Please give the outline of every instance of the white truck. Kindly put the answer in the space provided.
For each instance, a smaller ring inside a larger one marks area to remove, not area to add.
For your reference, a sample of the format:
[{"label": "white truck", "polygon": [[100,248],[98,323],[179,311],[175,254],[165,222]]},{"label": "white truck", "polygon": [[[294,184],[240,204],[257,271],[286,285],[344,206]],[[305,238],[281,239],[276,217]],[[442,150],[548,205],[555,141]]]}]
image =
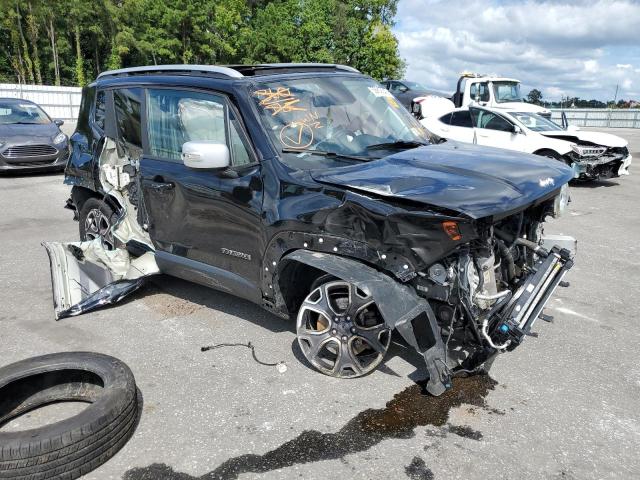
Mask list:
[{"label": "white truck", "polygon": [[[473,105],[499,109],[516,109],[521,112],[528,112],[535,113],[549,119],[551,118],[551,111],[541,106],[524,102],[520,89],[520,81],[512,78],[495,77],[466,72],[461,74],[457,84],[456,91],[450,99],[457,108]],[[428,114],[422,111],[423,107],[422,103],[429,97],[416,97],[412,102],[411,111],[420,119]],[[430,107],[436,106],[435,102],[430,102]]]}]

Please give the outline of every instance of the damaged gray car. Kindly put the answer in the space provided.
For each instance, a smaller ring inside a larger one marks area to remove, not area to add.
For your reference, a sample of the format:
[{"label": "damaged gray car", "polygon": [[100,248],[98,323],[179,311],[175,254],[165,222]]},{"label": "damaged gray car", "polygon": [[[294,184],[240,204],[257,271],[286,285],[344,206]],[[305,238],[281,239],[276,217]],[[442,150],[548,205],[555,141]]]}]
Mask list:
[{"label": "damaged gray car", "polygon": [[374,370],[385,358],[394,329],[423,357],[429,379],[426,389],[433,395],[443,394],[457,374],[488,370],[496,355],[519,346],[573,262],[575,241],[569,237],[545,237],[542,225],[548,216],[558,217],[566,208],[572,169],[555,160],[500,150],[454,143],[430,144],[424,128],[378,83],[347,66],[316,64],[277,64],[221,67],[180,65],[144,67],[105,72],[85,90],[65,180],[72,188],[68,205],[79,221],[80,243],[45,243],[51,262],[56,318],[65,318],[116,302],[142,285],[144,279],[160,271],[248,299],[283,317],[295,319],[299,346],[310,363],[324,374],[344,378],[360,377]]}]

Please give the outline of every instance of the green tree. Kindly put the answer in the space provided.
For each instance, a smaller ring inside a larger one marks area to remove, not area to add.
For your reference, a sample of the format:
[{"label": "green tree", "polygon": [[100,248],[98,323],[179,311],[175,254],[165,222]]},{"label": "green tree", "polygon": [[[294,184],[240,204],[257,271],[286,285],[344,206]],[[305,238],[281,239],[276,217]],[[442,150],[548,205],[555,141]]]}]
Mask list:
[{"label": "green tree", "polygon": [[160,0],[0,0],[0,79],[23,83],[54,83],[58,85],[83,85],[105,69],[151,64],[182,63],[224,64],[230,63],[305,62],[341,63],[351,65],[376,78],[400,75],[404,65],[398,53],[397,41],[391,30],[398,0],[175,0],[171,2]]},{"label": "green tree", "polygon": [[540,103],[541,105],[542,94],[540,90],[536,89],[532,89],[527,95],[527,101],[530,103],[539,105]]}]

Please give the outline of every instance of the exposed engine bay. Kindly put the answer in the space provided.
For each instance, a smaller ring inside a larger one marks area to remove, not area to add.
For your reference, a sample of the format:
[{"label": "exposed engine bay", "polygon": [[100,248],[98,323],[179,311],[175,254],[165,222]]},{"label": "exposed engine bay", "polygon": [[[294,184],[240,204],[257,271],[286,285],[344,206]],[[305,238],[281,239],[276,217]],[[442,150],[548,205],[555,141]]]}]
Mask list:
[{"label": "exposed engine bay", "polygon": [[[541,311],[557,286],[563,285],[562,278],[572,266],[576,245],[571,237],[543,238],[539,211],[522,212],[493,225],[486,225],[481,238],[469,245],[461,246],[458,252],[433,265],[415,280],[416,289],[420,295],[428,300],[435,314],[445,345],[447,370],[451,373],[472,371],[483,367],[487,371],[496,354],[515,349],[530,332],[537,318],[547,318]],[[545,248],[548,244],[554,245],[549,249]]]}]

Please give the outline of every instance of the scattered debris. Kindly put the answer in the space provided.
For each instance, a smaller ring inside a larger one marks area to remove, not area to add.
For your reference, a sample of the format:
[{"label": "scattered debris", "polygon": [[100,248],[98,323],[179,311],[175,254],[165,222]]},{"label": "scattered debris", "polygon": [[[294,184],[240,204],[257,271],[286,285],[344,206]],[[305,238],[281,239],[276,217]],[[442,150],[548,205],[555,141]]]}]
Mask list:
[{"label": "scattered debris", "polygon": [[255,350],[255,346],[250,342],[246,343],[223,343],[207,346],[201,347],[201,351],[204,352],[211,350],[227,347],[238,347],[240,346],[248,348],[251,350],[253,358],[258,364],[266,366],[273,366],[277,367],[278,371],[282,373],[286,372],[287,368],[284,361],[273,363],[265,362],[258,359]]}]

